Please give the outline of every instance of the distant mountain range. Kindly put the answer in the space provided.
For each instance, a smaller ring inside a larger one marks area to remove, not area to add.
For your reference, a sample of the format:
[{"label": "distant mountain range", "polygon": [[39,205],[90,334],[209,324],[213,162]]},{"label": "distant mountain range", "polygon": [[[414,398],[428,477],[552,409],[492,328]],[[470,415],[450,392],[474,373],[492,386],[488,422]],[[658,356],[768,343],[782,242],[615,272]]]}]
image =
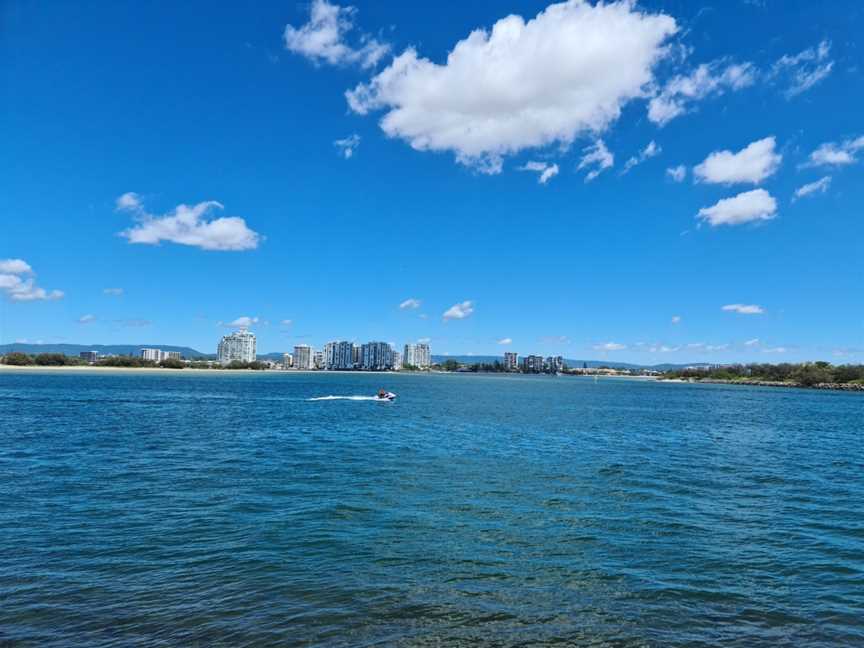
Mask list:
[{"label": "distant mountain range", "polygon": [[[60,353],[70,356],[77,356],[84,351],[95,351],[102,355],[138,355],[142,348],[157,348],[167,351],[179,351],[184,358],[193,359],[215,359],[215,354],[206,354],[189,347],[153,344],[129,345],[33,344],[13,343],[0,346],[0,354],[16,351],[30,354],[49,353]],[[621,369],[633,369],[648,368],[662,371],[677,369],[690,366],[710,366],[710,363],[695,363],[644,365],[610,361],[565,359],[566,365],[571,368],[580,368],[585,366],[589,368],[606,367]],[[436,363],[442,363],[449,359],[465,364],[492,363],[503,360],[503,356],[475,355],[433,355],[432,360]],[[283,352],[271,352],[264,354],[259,354],[257,358],[277,361],[282,361]]]}]

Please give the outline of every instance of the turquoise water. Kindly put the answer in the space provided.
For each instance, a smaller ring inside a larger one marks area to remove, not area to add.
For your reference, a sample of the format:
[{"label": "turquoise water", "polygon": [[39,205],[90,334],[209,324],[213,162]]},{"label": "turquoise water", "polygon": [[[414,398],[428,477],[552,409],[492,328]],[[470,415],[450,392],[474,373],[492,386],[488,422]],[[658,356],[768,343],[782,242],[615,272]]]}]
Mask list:
[{"label": "turquoise water", "polygon": [[[762,388],[540,377],[277,374],[203,375],[188,372],[178,375],[0,375],[0,646],[505,646],[528,645],[653,646],[864,646],[864,396],[855,394]],[[396,403],[307,399],[330,395],[368,395],[383,386],[400,394]]]}]

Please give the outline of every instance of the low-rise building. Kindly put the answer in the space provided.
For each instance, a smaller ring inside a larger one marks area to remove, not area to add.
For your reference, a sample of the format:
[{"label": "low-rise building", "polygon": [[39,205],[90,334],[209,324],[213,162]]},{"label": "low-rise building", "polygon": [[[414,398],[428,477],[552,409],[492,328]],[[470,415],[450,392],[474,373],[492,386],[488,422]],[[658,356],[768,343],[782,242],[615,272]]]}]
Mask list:
[{"label": "low-rise building", "polygon": [[89,363],[93,363],[97,362],[98,358],[98,353],[95,351],[84,351],[79,353],[79,358]]},{"label": "low-rise building", "polygon": [[163,358],[163,353],[161,349],[153,348],[144,348],[140,350],[140,358],[145,361],[160,362]]}]

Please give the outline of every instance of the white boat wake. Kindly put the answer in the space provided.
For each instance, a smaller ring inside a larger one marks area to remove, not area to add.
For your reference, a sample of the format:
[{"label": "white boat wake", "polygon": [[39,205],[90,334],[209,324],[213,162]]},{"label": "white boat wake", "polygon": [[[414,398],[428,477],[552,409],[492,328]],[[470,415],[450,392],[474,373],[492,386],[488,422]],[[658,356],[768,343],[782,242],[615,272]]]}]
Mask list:
[{"label": "white boat wake", "polygon": [[358,395],[350,396],[344,396],[330,395],[328,396],[314,397],[307,399],[310,401],[324,401],[339,400],[362,401],[384,401],[388,399],[381,399],[376,396],[362,396]]}]

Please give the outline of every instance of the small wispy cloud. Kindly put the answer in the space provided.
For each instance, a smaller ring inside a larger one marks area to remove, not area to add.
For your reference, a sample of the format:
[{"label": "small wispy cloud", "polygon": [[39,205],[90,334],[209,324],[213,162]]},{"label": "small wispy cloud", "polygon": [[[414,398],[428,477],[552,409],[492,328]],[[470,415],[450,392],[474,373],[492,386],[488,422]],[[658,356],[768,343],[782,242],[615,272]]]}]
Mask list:
[{"label": "small wispy cloud", "polygon": [[671,318],[671,323],[674,324],[679,324],[682,320],[681,316],[676,315]]},{"label": "small wispy cloud", "polygon": [[241,316],[230,322],[223,324],[223,326],[231,328],[248,328],[254,325],[259,323],[259,317]]},{"label": "small wispy cloud", "polygon": [[830,41],[824,40],[815,47],[808,48],[794,55],[784,55],[774,63],[769,74],[769,78],[781,78],[786,80],[788,86],[784,93],[787,99],[791,99],[808,90],[826,78],[831,72],[834,66],[834,61],[829,59],[831,46]]},{"label": "small wispy cloud", "polygon": [[585,177],[585,182],[591,182],[605,170],[614,166],[614,156],[608,149],[602,139],[597,139],[594,144],[583,149],[583,154],[576,171],[585,169],[590,170]]},{"label": "small wispy cloud", "polygon": [[114,320],[116,323],[126,327],[134,328],[145,327],[152,325],[152,321],[146,319],[136,318],[131,319]]},{"label": "small wispy cloud", "polygon": [[628,173],[632,168],[643,162],[660,154],[663,150],[661,148],[653,139],[639,154],[630,158],[626,161],[623,169],[621,175]]},{"label": "small wispy cloud", "polygon": [[559,168],[558,164],[549,164],[545,162],[530,161],[518,168],[518,170],[534,172],[538,173],[538,183],[545,184],[553,177],[559,173]]},{"label": "small wispy cloud", "polygon": [[857,162],[857,153],[864,148],[864,135],[838,143],[832,142],[827,142],[822,144],[809,155],[807,162],[801,165],[802,168],[812,167],[829,166],[839,167],[853,164]]},{"label": "small wispy cloud", "polygon": [[605,343],[597,344],[593,345],[594,350],[611,352],[624,350],[627,349],[627,345],[610,341]]},{"label": "small wispy cloud", "polygon": [[473,314],[474,310],[473,301],[467,300],[460,303],[455,304],[448,309],[443,314],[443,318],[445,321],[453,319],[461,320],[466,318]]},{"label": "small wispy cloud", "polygon": [[673,167],[667,168],[666,171],[666,175],[672,180],[677,183],[681,183],[686,179],[687,173],[687,168],[684,164]]},{"label": "small wispy cloud", "polygon": [[420,299],[412,298],[408,298],[399,304],[399,309],[404,310],[415,310],[421,307],[422,303]]},{"label": "small wispy cloud", "polygon": [[96,316],[92,314],[86,314],[78,318],[78,323],[83,325],[90,324],[96,321]]},{"label": "small wispy cloud", "polygon": [[345,159],[351,159],[359,146],[361,139],[358,134],[353,134],[343,139],[334,140],[334,146],[338,149],[341,156]]},{"label": "small wispy cloud", "polygon": [[728,304],[721,307],[721,310],[727,312],[733,312],[746,315],[755,315],[764,314],[765,310],[762,306],[753,304],[739,304]]},{"label": "small wispy cloud", "polygon": [[832,180],[831,176],[825,176],[819,180],[806,184],[796,189],[792,201],[794,202],[799,199],[807,196],[819,193],[826,193],[830,186]]},{"label": "small wispy cloud", "polygon": [[506,338],[499,339],[496,344],[503,345],[508,345],[512,344],[512,339],[508,337],[504,337]]},{"label": "small wispy cloud", "polygon": [[104,294],[112,296],[121,296],[125,293],[123,288],[106,288],[102,290]]},{"label": "small wispy cloud", "polygon": [[650,100],[648,114],[649,120],[662,127],[672,120],[686,113],[694,102],[713,96],[718,96],[728,91],[736,91],[752,85],[756,81],[757,69],[750,63],[737,63],[729,64],[727,60],[722,59],[699,65],[688,74],[676,76],[668,80],[656,96]]},{"label": "small wispy cloud", "polygon": [[291,25],[285,27],[283,38],[286,49],[302,56],[317,64],[326,63],[337,66],[355,64],[367,69],[377,64],[389,51],[389,46],[365,34],[359,35],[357,45],[348,44],[348,35],[354,28],[354,20],[357,10],[353,7],[342,7],[324,0],[313,0],[310,9],[310,15],[307,23],[298,28]]}]

